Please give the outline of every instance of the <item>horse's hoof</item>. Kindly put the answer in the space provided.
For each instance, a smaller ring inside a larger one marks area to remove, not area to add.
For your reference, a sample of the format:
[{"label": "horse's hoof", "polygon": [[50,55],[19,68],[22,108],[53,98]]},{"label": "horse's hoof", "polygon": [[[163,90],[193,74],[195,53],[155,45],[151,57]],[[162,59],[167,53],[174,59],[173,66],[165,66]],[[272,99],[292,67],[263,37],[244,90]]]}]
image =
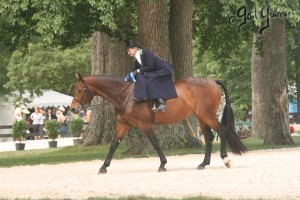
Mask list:
[{"label": "horse's hoof", "polygon": [[100,168],[98,174],[103,174],[107,173],[107,169],[104,169]]},{"label": "horse's hoof", "polygon": [[227,168],[230,168],[231,166],[231,160],[227,157],[226,156],[223,160],[224,163]]},{"label": "horse's hoof", "polygon": [[197,168],[198,170],[202,170],[205,169],[205,166],[199,165]]},{"label": "horse's hoof", "polygon": [[158,172],[166,172],[166,169],[164,167],[160,167],[158,170]]}]

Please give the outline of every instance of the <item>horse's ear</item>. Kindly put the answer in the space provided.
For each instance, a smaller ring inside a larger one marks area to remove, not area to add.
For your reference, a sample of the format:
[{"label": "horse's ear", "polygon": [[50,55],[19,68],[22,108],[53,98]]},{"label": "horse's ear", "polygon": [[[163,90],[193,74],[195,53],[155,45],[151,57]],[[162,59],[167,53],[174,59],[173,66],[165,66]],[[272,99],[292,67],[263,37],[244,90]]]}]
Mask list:
[{"label": "horse's ear", "polygon": [[81,73],[76,73],[75,75],[78,81],[83,81],[83,79],[81,75],[79,74]]}]

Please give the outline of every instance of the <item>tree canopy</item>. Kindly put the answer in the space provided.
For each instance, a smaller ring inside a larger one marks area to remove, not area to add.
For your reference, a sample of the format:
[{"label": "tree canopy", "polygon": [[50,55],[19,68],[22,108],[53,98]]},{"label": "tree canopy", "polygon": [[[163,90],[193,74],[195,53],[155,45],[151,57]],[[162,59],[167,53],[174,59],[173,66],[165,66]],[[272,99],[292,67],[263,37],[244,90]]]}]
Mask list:
[{"label": "tree canopy", "polygon": [[66,94],[69,92],[69,88],[72,83],[74,83],[74,75],[77,71],[84,75],[90,74],[91,70],[91,45],[89,41],[86,41],[71,49],[62,50],[58,48],[46,47],[41,43],[35,44],[29,44],[27,53],[17,50],[14,52],[7,67],[8,72],[6,76],[10,79],[4,86],[12,91],[18,91],[21,93],[27,91],[31,93],[41,94],[42,90],[52,89]]},{"label": "tree canopy", "polygon": [[[2,85],[2,86],[6,84],[8,80],[7,74],[7,70],[6,67],[8,64],[10,59],[11,53],[11,52],[7,46],[1,41],[0,42],[0,50],[1,48],[0,57],[0,85]],[[0,87],[0,99],[4,97],[4,94],[7,94],[9,92],[6,88],[2,87]]]},{"label": "tree canopy", "polygon": [[[102,0],[98,1],[94,0],[80,1],[52,0],[34,1],[29,0],[19,1],[12,1],[0,0],[0,20],[1,24],[0,35],[8,35],[7,38],[11,38],[11,43],[15,46],[25,47],[37,37],[47,44],[57,44],[64,47],[74,46],[82,41],[82,39],[90,38],[92,34],[97,31],[105,32],[108,35],[120,38],[125,37],[125,32],[130,32],[134,29],[132,25],[121,27],[117,26],[121,23],[117,23],[124,19],[124,15],[130,16],[136,4],[136,1],[122,0],[116,0],[108,1]],[[133,24],[137,20],[132,20]]]}]

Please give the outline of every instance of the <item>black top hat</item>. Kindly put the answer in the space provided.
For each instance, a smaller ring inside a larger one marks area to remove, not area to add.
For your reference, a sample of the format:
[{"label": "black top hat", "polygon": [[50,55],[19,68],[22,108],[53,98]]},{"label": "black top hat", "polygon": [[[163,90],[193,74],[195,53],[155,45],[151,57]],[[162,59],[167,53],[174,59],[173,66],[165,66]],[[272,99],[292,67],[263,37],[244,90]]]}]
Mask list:
[{"label": "black top hat", "polygon": [[141,48],[138,44],[134,39],[129,39],[126,44],[126,49],[136,47]]}]

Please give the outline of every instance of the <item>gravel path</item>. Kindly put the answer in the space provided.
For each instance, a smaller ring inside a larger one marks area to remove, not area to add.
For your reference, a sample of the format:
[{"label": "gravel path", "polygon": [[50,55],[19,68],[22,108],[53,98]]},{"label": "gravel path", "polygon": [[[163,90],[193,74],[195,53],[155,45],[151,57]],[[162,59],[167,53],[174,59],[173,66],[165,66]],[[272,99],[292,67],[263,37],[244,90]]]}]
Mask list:
[{"label": "gravel path", "polygon": [[252,199],[288,199],[292,200],[296,199],[300,199],[300,148],[290,148],[292,149],[269,150],[262,150],[249,152],[243,156],[236,156],[230,155],[232,163],[232,168],[226,168],[218,153],[213,154],[211,165],[204,170],[195,170],[204,157],[201,155],[168,156],[167,173],[160,173],[156,172],[159,165],[159,158],[145,158],[135,159],[113,160],[107,174],[98,175],[97,172],[103,161],[96,160],[94,161],[52,165],[25,166],[8,168],[0,168],[1,177],[0,182],[0,196],[8,198],[32,198],[34,199],[46,197],[56,199],[58,198],[85,199],[89,197],[116,197],[134,195],[142,195],[156,197],[182,198],[188,196],[205,195],[215,197],[221,197],[225,199],[239,199],[243,198]]}]

